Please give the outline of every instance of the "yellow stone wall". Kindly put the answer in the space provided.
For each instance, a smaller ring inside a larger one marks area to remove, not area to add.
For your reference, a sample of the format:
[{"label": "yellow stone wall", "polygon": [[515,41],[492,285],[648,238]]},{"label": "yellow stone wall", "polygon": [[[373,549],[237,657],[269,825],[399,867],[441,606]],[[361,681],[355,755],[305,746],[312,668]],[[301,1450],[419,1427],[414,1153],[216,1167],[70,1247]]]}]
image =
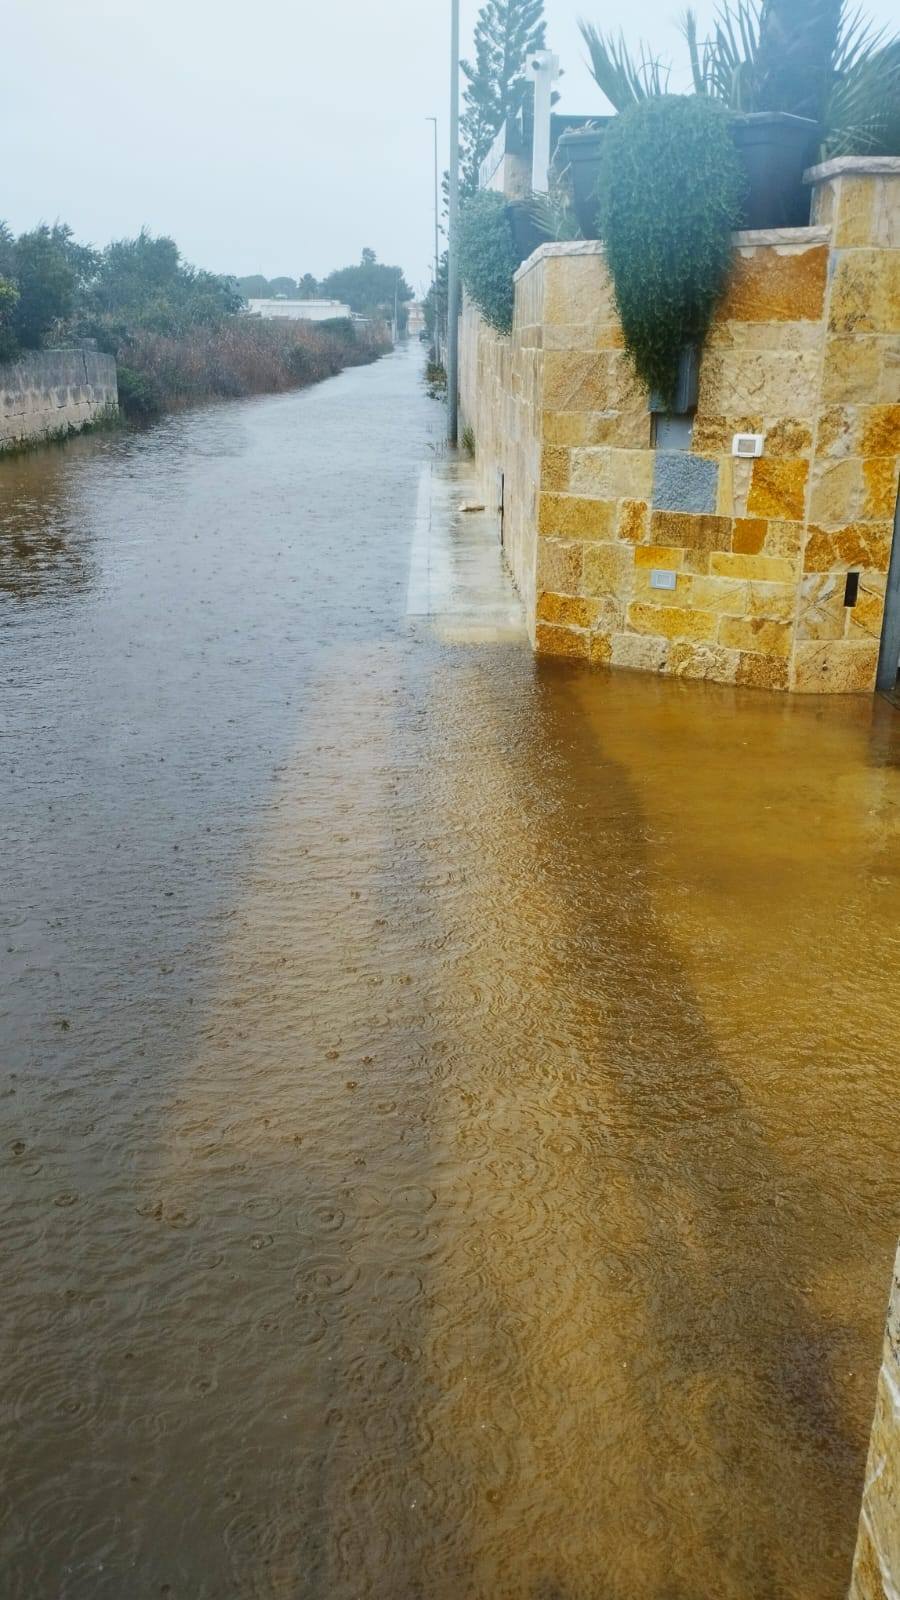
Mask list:
[{"label": "yellow stone wall", "polygon": [[[769,688],[825,692],[870,691],[874,685],[900,460],[900,162],[839,161],[816,170],[811,228],[737,235],[733,275],[704,349],[691,450],[675,454],[653,451],[646,397],[634,378],[623,342],[601,245],[587,242],[543,246],[519,271],[513,337],[490,336],[470,307],[463,313],[462,412],[474,428],[483,492],[494,496],[498,466],[505,474],[505,544],[537,650],[621,666]],[[755,461],[734,459],[730,441],[738,430],[765,434],[765,454]],[[860,572],[858,603],[844,606],[846,572]],[[676,573],[673,590],[652,587],[651,572],[662,567]]]},{"label": "yellow stone wall", "polygon": [[900,1591],[900,1253],[898,1249],[885,1336],[883,1362],[878,1384],[876,1406],[867,1465],[857,1547],[849,1600],[895,1600]]},{"label": "yellow stone wall", "polygon": [[460,333],[460,428],[471,426],[475,435],[480,487],[486,506],[499,507],[498,473],[503,472],[503,538],[505,555],[524,603],[527,617],[533,618],[536,600],[537,502],[541,465],[540,406],[543,356],[541,346],[543,274],[530,272],[517,288],[515,327],[509,338],[491,332],[468,303],[464,304]]}]

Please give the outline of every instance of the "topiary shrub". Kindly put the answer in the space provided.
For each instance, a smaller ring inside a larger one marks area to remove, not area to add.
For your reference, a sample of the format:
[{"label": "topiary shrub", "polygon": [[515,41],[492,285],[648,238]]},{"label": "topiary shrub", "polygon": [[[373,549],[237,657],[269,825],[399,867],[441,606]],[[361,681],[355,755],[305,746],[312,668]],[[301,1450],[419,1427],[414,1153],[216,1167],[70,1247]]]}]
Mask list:
[{"label": "topiary shrub", "polygon": [[505,202],[502,195],[495,191],[481,190],[470,197],[461,208],[458,233],[458,254],[460,275],[467,292],[487,323],[501,333],[510,333],[513,321],[514,289],[513,277],[522,257],[516,248]]},{"label": "topiary shrub", "polygon": [[640,380],[670,403],[676,387],[679,353],[686,344],[702,345],[731,266],[731,231],[739,225],[745,182],[725,111],[703,96],[661,96],[635,103],[610,122],[604,137],[599,221],[627,347]]}]

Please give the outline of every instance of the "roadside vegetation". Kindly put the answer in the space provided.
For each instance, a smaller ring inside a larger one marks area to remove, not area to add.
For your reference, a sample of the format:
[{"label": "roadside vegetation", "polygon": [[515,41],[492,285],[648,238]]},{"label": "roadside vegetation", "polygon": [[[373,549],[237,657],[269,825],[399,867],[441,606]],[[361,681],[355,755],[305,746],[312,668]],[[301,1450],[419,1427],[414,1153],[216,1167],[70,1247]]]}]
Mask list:
[{"label": "roadside vegetation", "polygon": [[[821,160],[842,155],[897,155],[900,151],[900,37],[873,27],[851,0],[721,0],[710,36],[701,40],[695,12],[687,10],[682,25],[695,93],[735,113],[784,112],[812,119],[817,125]],[[579,25],[589,52],[591,70],[599,88],[619,113],[637,102],[667,94],[671,68],[651,45],[642,42],[637,56],[632,55],[622,35],[617,39],[584,22]]]},{"label": "roadside vegetation", "polygon": [[[641,383],[667,403],[673,402],[679,369],[687,356],[700,350],[730,270],[733,229],[777,225],[780,217],[744,222],[752,185],[739,138],[748,113],[787,113],[800,123],[795,194],[786,183],[776,205],[801,210],[803,166],[839,155],[900,156],[900,37],[874,29],[850,0],[719,0],[710,35],[701,39],[695,13],[686,11],[682,27],[691,74],[691,93],[669,94],[670,69],[651,42],[632,55],[625,40],[581,22],[594,79],[617,115],[572,130],[566,163],[551,173],[550,194],[515,203],[477,187],[478,168],[505,116],[516,114],[525,92],[528,55],[543,42],[542,0],[484,0],[475,29],[475,65],[462,64],[468,80],[462,124],[464,157],[459,242],[460,273],[466,291],[486,322],[502,335],[512,328],[515,268],[545,239],[603,238],[628,353]],[[430,312],[434,323],[439,296],[433,294]],[[801,225],[803,217],[788,215],[787,225]]]},{"label": "roadside vegetation", "polygon": [[284,390],[316,382],[347,367],[376,359],[390,343],[385,325],[375,318],[363,325],[342,318],[316,324],[283,320],[266,321],[241,315],[245,299],[236,280],[198,269],[184,261],[174,240],[143,231],[135,238],[112,242],[100,252],[77,242],[66,224],[42,225],[16,237],[0,222],[0,361],[7,362],[29,351],[92,340],[118,362],[120,403],[126,415],[140,420],[214,398]]},{"label": "roadside vegetation", "polygon": [[161,411],[180,409],[215,398],[233,398],[265,392],[279,392],[319,382],[349,366],[368,363],[381,354],[390,342],[384,327],[360,328],[345,318],[318,324],[278,319],[239,318],[231,316],[211,325],[197,325],[173,335],[140,328],[124,337],[118,347],[120,403],[128,415],[150,419]]}]

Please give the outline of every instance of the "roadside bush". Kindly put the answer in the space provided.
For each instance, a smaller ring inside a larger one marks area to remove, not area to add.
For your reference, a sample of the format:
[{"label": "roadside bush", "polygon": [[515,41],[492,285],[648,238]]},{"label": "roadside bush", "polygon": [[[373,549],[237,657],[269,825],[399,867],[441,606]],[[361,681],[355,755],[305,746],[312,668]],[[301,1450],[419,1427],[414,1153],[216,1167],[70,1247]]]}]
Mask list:
[{"label": "roadside bush", "polygon": [[705,96],[647,98],[628,107],[608,125],[604,138],[599,222],[628,351],[640,379],[668,402],[675,392],[680,349],[689,344],[701,346],[731,266],[731,231],[739,225],[745,182],[725,111]]},{"label": "roadside bush", "polygon": [[354,332],[353,342],[324,330],[322,324],[231,316],[214,326],[200,325],[178,336],[140,329],[118,343],[121,406],[130,416],[151,416],[161,411],[175,410],[216,398],[234,398],[258,393],[279,392],[317,382],[347,367],[373,361],[390,345],[386,330],[377,325]]},{"label": "roadside bush", "polygon": [[0,277],[0,362],[11,360],[18,351],[18,342],[14,330],[13,319],[19,296],[16,286],[6,278]]},{"label": "roadside bush", "polygon": [[467,200],[461,210],[459,228],[459,263],[461,279],[470,297],[486,322],[498,332],[510,333],[513,320],[514,292],[513,277],[521,259],[516,249],[503,195],[493,191],[481,190]]},{"label": "roadside bush", "polygon": [[346,317],[325,318],[315,324],[316,327],[337,337],[349,342],[355,338],[358,325],[353,322],[351,318]]},{"label": "roadside bush", "polygon": [[160,414],[163,409],[162,396],[156,384],[145,375],[126,365],[119,365],[117,370],[119,405],[124,414],[132,420],[141,421],[151,420]]}]

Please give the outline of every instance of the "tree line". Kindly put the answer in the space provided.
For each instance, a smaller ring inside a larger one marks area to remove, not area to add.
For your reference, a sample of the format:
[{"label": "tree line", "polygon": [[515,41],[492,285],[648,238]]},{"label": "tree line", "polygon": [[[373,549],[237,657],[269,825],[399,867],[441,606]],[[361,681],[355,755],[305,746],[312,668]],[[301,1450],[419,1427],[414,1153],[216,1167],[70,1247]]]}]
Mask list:
[{"label": "tree line", "polygon": [[212,398],[276,391],[320,380],[347,365],[375,359],[389,343],[382,307],[372,303],[390,279],[390,312],[396,283],[402,300],[413,294],[399,270],[370,260],[331,276],[345,292],[332,294],[371,314],[367,326],[340,319],[315,324],[239,316],[247,300],[237,279],[196,268],[184,260],[173,238],[143,230],[135,238],[116,240],[100,250],[79,243],[66,223],[42,224],[17,236],[0,221],[0,363],[55,344],[73,345],[89,339],[117,360],[120,407],[131,417],[145,418]]},{"label": "tree line", "polygon": [[354,311],[377,320],[389,320],[393,312],[395,289],[401,306],[414,296],[400,268],[378,262],[373,251],[364,249],[360,263],[336,270],[319,283],[308,274],[297,281],[290,278],[237,278],[199,269],[184,260],[174,239],[143,230],[134,238],[113,241],[101,250],[77,242],[71,228],[64,223],[42,224],[15,237],[8,225],[0,221],[0,362],[59,340],[96,339],[99,348],[117,356],[123,342],[142,332],[177,338],[199,328],[215,326],[244,308],[251,295],[281,294],[342,300]]}]

